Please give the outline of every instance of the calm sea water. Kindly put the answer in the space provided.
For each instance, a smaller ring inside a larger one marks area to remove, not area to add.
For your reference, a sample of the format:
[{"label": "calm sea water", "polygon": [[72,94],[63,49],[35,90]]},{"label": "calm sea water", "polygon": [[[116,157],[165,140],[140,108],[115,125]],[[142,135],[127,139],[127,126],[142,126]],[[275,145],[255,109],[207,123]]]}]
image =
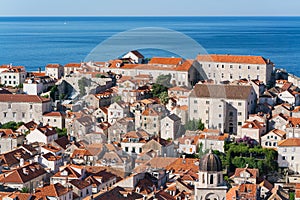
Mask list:
[{"label": "calm sea water", "polygon": [[[65,64],[71,62],[79,62],[85,58],[91,50],[103,41],[117,33],[135,28],[148,27],[163,27],[181,32],[191,37],[203,46],[208,53],[232,54],[255,55],[261,55],[272,60],[278,68],[285,68],[290,72],[300,76],[300,68],[298,68],[300,61],[300,17],[24,17],[0,17],[0,64],[24,65],[29,70],[37,70],[39,66],[43,69],[47,63],[58,63]],[[155,56],[170,56],[167,52],[153,49],[141,51],[148,57]]]}]

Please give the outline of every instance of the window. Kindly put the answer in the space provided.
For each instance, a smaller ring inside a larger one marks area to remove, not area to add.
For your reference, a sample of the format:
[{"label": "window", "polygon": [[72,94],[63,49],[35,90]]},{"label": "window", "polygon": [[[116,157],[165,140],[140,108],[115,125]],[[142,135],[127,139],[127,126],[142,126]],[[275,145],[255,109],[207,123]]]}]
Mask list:
[{"label": "window", "polygon": [[259,80],[259,75],[257,75],[257,79]]},{"label": "window", "polygon": [[142,153],[142,148],[139,148],[139,153]]},{"label": "window", "polygon": [[250,66],[248,66],[248,69],[250,69]]},{"label": "window", "polygon": [[25,114],[26,113],[22,112],[22,118],[25,118]]},{"label": "window", "polygon": [[221,118],[221,114],[219,114],[219,118]]},{"label": "window", "polygon": [[294,156],[291,156],[291,160],[294,160]]},{"label": "window", "polygon": [[156,124],[153,124],[153,127],[156,128]]},{"label": "window", "polygon": [[194,110],[194,113],[197,113],[197,110]]},{"label": "window", "polygon": [[8,104],[8,109],[11,109],[11,103]]},{"label": "window", "polygon": [[224,78],[224,74],[222,72],[221,77]]},{"label": "window", "polygon": [[231,75],[230,73],[230,79],[234,78],[233,77],[232,73]]},{"label": "window", "polygon": [[213,175],[210,175],[210,184],[213,184]]},{"label": "window", "polygon": [[238,102],[238,106],[242,106],[242,103],[240,102]]},{"label": "window", "polygon": [[209,104],[211,102],[207,101],[206,100],[206,104]]},{"label": "window", "polygon": [[258,65],[257,68],[258,71],[260,69]]},{"label": "window", "polygon": [[128,152],[128,147],[125,147],[125,152]]},{"label": "window", "polygon": [[206,114],[210,113],[208,112],[210,111],[206,110]]},{"label": "window", "polygon": [[238,122],[238,125],[241,126],[242,124],[242,122]]},{"label": "window", "polygon": [[4,117],[7,117],[7,112],[2,113],[4,114]]},{"label": "window", "polygon": [[268,146],[268,142],[265,142],[265,146]]},{"label": "window", "polygon": [[13,112],[13,117],[16,117],[16,112]]},{"label": "window", "polygon": [[233,112],[229,112],[229,116],[232,117],[233,116]]},{"label": "window", "polygon": [[30,106],[30,109],[34,108],[33,107],[32,103]]},{"label": "window", "polygon": [[219,129],[223,128],[222,127],[222,124],[220,122],[218,125]]},{"label": "window", "polygon": [[222,65],[222,68],[224,68],[224,65]]},{"label": "window", "polygon": [[238,112],[238,116],[241,116],[243,114],[240,112]]},{"label": "window", "polygon": [[194,100],[194,104],[197,104],[197,100]]},{"label": "window", "polygon": [[230,65],[231,70],[233,67],[233,65]]},{"label": "window", "polygon": [[56,122],[56,119],[54,119],[54,122]]},{"label": "window", "polygon": [[282,160],[285,160],[286,159],[285,156],[282,156]]},{"label": "window", "polygon": [[135,147],[132,147],[132,153],[133,153],[137,152],[135,151]]},{"label": "window", "polygon": [[217,63],[216,67],[218,68],[219,66]]}]

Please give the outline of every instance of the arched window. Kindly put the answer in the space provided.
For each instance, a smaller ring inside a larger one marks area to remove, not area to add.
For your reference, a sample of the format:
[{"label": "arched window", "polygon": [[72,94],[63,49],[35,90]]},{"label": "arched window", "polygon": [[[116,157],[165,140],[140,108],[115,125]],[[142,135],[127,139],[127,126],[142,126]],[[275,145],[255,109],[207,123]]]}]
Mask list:
[{"label": "arched window", "polygon": [[202,183],[205,183],[205,176],[206,175],[202,174]]}]

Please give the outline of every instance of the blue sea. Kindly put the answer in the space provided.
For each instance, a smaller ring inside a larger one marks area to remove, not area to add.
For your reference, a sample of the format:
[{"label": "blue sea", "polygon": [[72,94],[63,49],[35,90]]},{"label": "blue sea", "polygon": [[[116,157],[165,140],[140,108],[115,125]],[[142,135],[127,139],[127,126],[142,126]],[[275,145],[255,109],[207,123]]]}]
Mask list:
[{"label": "blue sea", "polygon": [[[157,27],[170,29],[185,34],[199,43],[208,53],[215,54],[226,54],[259,55],[269,58],[275,63],[277,68],[285,68],[289,72],[293,73],[300,76],[300,68],[298,68],[300,61],[300,17],[0,17],[0,64],[24,65],[29,70],[37,70],[40,66],[42,70],[47,63],[56,63],[65,64],[71,62],[79,62],[85,59],[88,54],[100,43],[104,41],[118,33],[138,28],[149,27]],[[159,56],[171,56],[172,53],[157,49],[141,49],[141,51],[146,57]]]}]

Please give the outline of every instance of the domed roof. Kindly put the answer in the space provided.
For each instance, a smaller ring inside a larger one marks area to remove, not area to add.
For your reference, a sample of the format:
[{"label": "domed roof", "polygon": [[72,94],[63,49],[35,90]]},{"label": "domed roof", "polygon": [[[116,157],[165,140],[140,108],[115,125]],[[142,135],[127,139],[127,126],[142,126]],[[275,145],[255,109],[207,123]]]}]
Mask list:
[{"label": "domed roof", "polygon": [[222,163],[220,159],[217,155],[214,154],[210,151],[209,153],[205,155],[200,159],[199,168],[200,171],[213,172],[222,171]]}]

